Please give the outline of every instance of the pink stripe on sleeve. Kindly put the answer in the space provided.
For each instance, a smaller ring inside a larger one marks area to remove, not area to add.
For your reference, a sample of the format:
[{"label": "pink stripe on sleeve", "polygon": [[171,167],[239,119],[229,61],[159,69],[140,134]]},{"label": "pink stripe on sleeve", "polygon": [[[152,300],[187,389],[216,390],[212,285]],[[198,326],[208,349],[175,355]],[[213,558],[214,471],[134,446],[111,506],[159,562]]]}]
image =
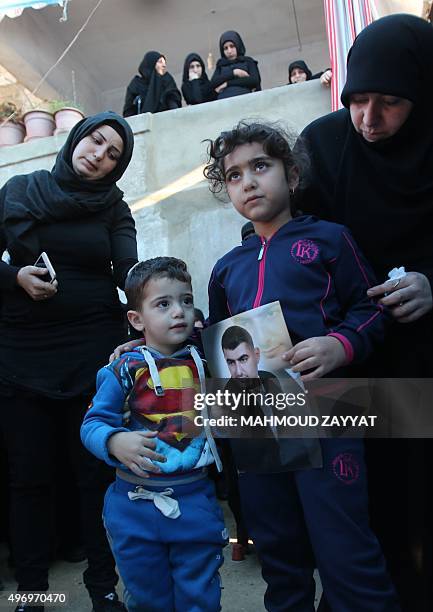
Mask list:
[{"label": "pink stripe on sleeve", "polygon": [[345,351],[347,362],[346,360],[346,365],[352,362],[352,361],[354,357],[354,351],[351,342],[343,335],[339,333],[335,332],[336,333],[332,333],[328,334],[328,336],[334,337],[341,342]]}]

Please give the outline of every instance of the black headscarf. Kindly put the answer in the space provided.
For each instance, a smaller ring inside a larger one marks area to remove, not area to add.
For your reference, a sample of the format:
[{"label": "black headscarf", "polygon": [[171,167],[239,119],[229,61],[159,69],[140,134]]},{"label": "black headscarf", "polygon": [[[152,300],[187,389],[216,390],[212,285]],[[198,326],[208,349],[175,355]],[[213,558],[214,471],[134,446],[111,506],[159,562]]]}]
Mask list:
[{"label": "black headscarf", "polygon": [[[221,36],[219,42],[220,54],[221,56],[218,60],[215,72],[212,78],[212,85],[215,86],[214,78],[216,74],[226,67],[232,68],[239,67],[246,70],[251,74],[249,66],[253,65],[257,76],[257,83],[254,87],[254,90],[258,91],[261,89],[260,82],[260,77],[257,66],[259,64],[253,58],[245,55],[246,50],[242,39],[238,32],[234,31],[226,31]],[[227,58],[224,53],[224,44],[230,40],[235,46],[237,50],[237,57],[231,60]],[[241,92],[230,95],[239,95],[239,93],[248,93],[248,86],[239,84],[238,82],[237,88],[247,87],[247,89]],[[223,97],[227,94],[227,91],[231,88],[230,83]]]},{"label": "black headscarf", "polygon": [[292,84],[291,77],[291,73],[293,69],[298,68],[305,72],[307,76],[307,81],[312,79],[312,75],[313,76],[311,71],[307,65],[303,60],[297,60],[295,61],[290,63],[288,67],[289,83],[290,84]]},{"label": "black headscarf", "polygon": [[[27,263],[33,263],[40,253],[40,249],[36,232],[32,231],[35,224],[68,220],[105,210],[123,199],[123,193],[116,185],[128,166],[132,155],[134,142],[132,130],[127,122],[114,112],[108,111],[84,119],[73,127],[64,145],[58,154],[52,172],[43,170],[16,177],[7,182],[2,191],[4,215],[2,220],[9,249],[16,254],[20,254]],[[72,166],[72,153],[79,142],[101,125],[108,125],[117,131],[123,140],[124,148],[122,154],[115,167],[109,174],[98,180],[88,180],[77,175]]]},{"label": "black headscarf", "polygon": [[[223,48],[225,43],[230,41],[234,44],[237,50],[237,59],[242,58],[246,53],[245,46],[241,37],[238,32],[234,31],[226,31],[221,35],[219,43],[220,52],[221,58],[226,59]],[[232,59],[227,61],[233,61]]]},{"label": "black headscarf", "polygon": [[188,54],[185,60],[183,70],[183,83],[189,82],[189,69],[191,62],[195,61],[199,62],[202,68],[202,75],[198,80],[202,80],[206,82],[210,82],[209,81],[206,71],[205,65],[200,55],[195,52]]},{"label": "black headscarf", "polygon": [[163,75],[158,74],[155,69],[156,63],[160,58],[165,56],[157,51],[149,51],[145,55],[138,69],[140,75],[135,77],[131,82],[128,89],[132,97],[140,96],[141,100],[140,105],[140,112],[143,113],[149,112],[154,113],[169,109],[169,98],[176,99],[177,106],[181,106],[181,100],[180,93],[172,76],[167,72]]},{"label": "black headscarf", "polygon": [[[362,236],[361,245],[376,263],[381,260],[398,265],[406,264],[409,269],[421,271],[416,264],[433,265],[432,237],[425,243],[421,238],[426,227],[433,231],[433,128],[430,93],[433,81],[433,28],[429,23],[418,17],[402,14],[385,17],[368,26],[357,38],[349,54],[347,83],[342,93],[342,102],[348,106],[351,92],[374,92],[407,98],[413,102],[414,106],[406,122],[393,137],[370,144],[350,124],[344,149],[337,187],[336,198],[346,202],[346,222]],[[384,280],[383,274],[389,270],[382,270],[380,280]]]},{"label": "black headscarf", "polygon": [[[205,65],[200,55],[196,53],[191,53],[187,55],[184,63],[183,72],[182,92],[187,104],[197,104],[212,101],[215,97],[215,93],[212,88],[206,72]],[[189,74],[190,64],[194,61],[199,62],[202,68],[202,73],[200,77],[191,81],[189,79]]]},{"label": "black headscarf", "polygon": [[[357,241],[373,266],[379,281],[384,281],[389,270],[395,266],[405,265],[407,270],[414,270],[426,274],[433,284],[433,126],[431,106],[431,91],[433,80],[433,27],[421,18],[404,14],[396,14],[377,20],[362,31],[356,39],[348,57],[347,83],[342,92],[342,101],[348,107],[351,94],[361,92],[388,94],[410,99],[414,104],[408,119],[394,136],[374,143],[367,142],[353,127],[348,108],[319,119],[305,129],[304,136],[311,149],[312,160],[315,170],[312,178],[311,195],[315,192],[318,207],[320,201],[327,207],[326,218],[345,224],[352,230]],[[309,194],[301,206],[308,212],[316,210],[320,213]]]}]

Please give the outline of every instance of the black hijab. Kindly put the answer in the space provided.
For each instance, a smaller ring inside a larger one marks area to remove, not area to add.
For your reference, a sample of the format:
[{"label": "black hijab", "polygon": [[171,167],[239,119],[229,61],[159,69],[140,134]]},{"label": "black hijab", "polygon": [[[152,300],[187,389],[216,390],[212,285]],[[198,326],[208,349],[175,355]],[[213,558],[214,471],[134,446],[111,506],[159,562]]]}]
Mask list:
[{"label": "black hijab", "polygon": [[183,84],[188,83],[189,81],[189,69],[191,62],[195,61],[199,62],[202,68],[202,75],[198,80],[208,83],[209,79],[207,75],[204,62],[200,55],[194,52],[189,54],[188,54],[185,60],[183,70]]},{"label": "black hijab", "polygon": [[241,37],[238,32],[234,31],[226,31],[221,35],[219,43],[220,52],[221,58],[226,60],[230,62],[235,60],[227,60],[223,48],[225,43],[230,41],[234,44],[237,50],[237,56],[236,60],[245,56],[245,46]]},{"label": "black hijab", "polygon": [[[64,145],[58,154],[52,172],[43,170],[12,178],[2,189],[2,197],[4,201],[2,221],[7,241],[8,250],[19,255],[30,264],[34,262],[40,253],[37,233],[33,231],[35,224],[65,221],[103,211],[122,200],[124,194],[116,185],[128,166],[132,155],[134,142],[132,130],[127,122],[114,112],[108,111],[84,119],[73,127]],[[123,140],[124,148],[121,156],[114,169],[107,176],[95,181],[87,180],[77,175],[72,166],[72,153],[79,142],[101,125],[108,125],[117,131]]]},{"label": "black hijab", "polygon": [[140,112],[143,113],[149,112],[154,113],[166,110],[168,109],[168,99],[171,97],[178,100],[178,107],[181,104],[180,93],[172,76],[167,72],[162,76],[157,73],[155,69],[156,63],[160,58],[165,56],[157,51],[149,51],[145,55],[139,67],[140,76],[136,76],[132,81],[129,87],[133,90],[133,95],[141,97],[141,105]]},{"label": "black hijab", "polygon": [[351,93],[374,92],[407,98],[413,102],[414,106],[407,120],[393,137],[374,143],[369,143],[353,128],[348,110],[339,111],[347,114],[347,127],[343,147],[335,194],[336,205],[340,210],[340,220],[349,226],[366,254],[371,260],[381,281],[385,280],[387,271],[393,266],[406,265],[407,269],[421,272],[433,269],[432,233],[433,229],[433,126],[431,104],[431,94],[433,79],[433,27],[422,19],[411,15],[397,14],[380,19],[363,30],[356,39],[348,57],[347,80],[341,98],[344,105],[348,108]]},{"label": "black hijab", "polygon": [[312,79],[312,75],[313,76],[311,71],[307,65],[303,60],[297,60],[295,61],[290,63],[288,67],[289,83],[290,84],[292,84],[291,77],[291,73],[293,69],[298,68],[305,72],[307,76],[307,81]]},{"label": "black hijab", "polygon": [[[220,54],[221,56],[218,60],[216,68],[220,69],[224,67],[236,68],[239,64],[243,69],[248,68],[248,63],[254,63],[257,69],[257,61],[250,57],[245,55],[245,46],[241,37],[237,31],[226,31],[221,36],[219,42]],[[232,42],[235,46],[237,50],[237,56],[235,59],[231,60],[225,57],[223,48],[225,43],[229,41]],[[260,90],[260,77],[258,74],[258,85],[257,90]]]}]

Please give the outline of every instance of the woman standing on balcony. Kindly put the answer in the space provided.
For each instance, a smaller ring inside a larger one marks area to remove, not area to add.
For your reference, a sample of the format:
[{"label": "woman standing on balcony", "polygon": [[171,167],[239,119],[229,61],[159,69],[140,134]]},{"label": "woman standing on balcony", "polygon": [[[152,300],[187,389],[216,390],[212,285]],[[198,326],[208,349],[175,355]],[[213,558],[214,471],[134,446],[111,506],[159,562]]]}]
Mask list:
[{"label": "woman standing on balcony", "polygon": [[[383,345],[361,375],[388,378],[431,378],[433,371],[433,325],[432,302],[433,270],[433,132],[431,114],[431,87],[433,80],[433,27],[416,16],[400,14],[378,19],[359,34],[348,56],[347,79],[341,98],[346,108],[316,120],[304,130],[302,137],[310,149],[312,164],[311,181],[298,205],[304,211],[348,226],[373,267],[380,284],[370,289],[368,295],[388,308],[393,320]],[[431,592],[432,520],[431,494],[432,480],[432,459],[431,440],[370,440],[367,448],[373,525],[380,539],[405,610],[433,610]],[[412,393],[409,403],[399,416],[394,403],[391,421],[395,424],[405,411],[409,422],[415,422],[416,393]],[[407,275],[385,284],[389,270],[405,265]]]},{"label": "woman standing on balcony", "polygon": [[215,100],[216,96],[211,86],[208,78],[203,60],[199,54],[195,53],[190,53],[186,58],[184,64],[183,73],[182,92],[185,100],[188,105],[195,105]]},{"label": "woman standing on balcony", "polygon": [[245,46],[240,35],[234,31],[227,31],[221,35],[219,43],[221,57],[217,63],[216,68],[211,80],[211,85],[217,96],[217,100],[242,95],[261,90],[261,79],[258,67],[258,62],[252,58],[245,55]]},{"label": "woman standing on balcony", "polygon": [[[94,390],[96,372],[107,360],[113,346],[124,338],[124,324],[116,286],[122,287],[129,269],[137,260],[135,226],[129,208],[116,184],[127,168],[133,152],[133,134],[127,122],[113,112],[106,112],[83,120],[72,129],[50,172],[44,170],[11,178],[0,191],[0,252],[9,251],[10,263],[0,263],[1,312],[0,325],[0,401],[3,408],[1,421],[8,455],[11,506],[10,511],[11,542],[19,591],[46,591],[48,587],[52,497],[58,487],[68,487],[68,481],[55,483],[57,447],[68,449],[80,493],[82,533],[89,565],[84,574],[84,582],[92,599],[94,612],[112,612],[124,609],[115,592],[117,577],[101,518],[105,488],[112,479],[111,473],[81,446],[79,432],[82,419]],[[42,277],[46,271],[33,265],[43,250],[47,253],[57,275],[57,281],[48,282]]]},{"label": "woman standing on balcony", "polygon": [[139,74],[133,78],[127,88],[123,112],[123,116],[126,117],[148,112],[153,113],[179,108],[182,104],[181,95],[171,74],[167,72],[166,59],[164,55],[156,51],[149,51],[144,57],[139,67]]}]

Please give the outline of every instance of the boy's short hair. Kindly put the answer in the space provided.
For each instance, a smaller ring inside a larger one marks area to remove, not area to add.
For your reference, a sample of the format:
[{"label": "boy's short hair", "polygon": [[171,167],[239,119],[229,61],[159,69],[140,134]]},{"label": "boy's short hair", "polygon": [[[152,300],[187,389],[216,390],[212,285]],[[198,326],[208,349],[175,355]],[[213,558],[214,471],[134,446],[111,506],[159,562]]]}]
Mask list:
[{"label": "boy's short hair", "polygon": [[230,327],[225,330],[222,336],[221,340],[221,344],[222,350],[233,350],[237,348],[241,343],[245,343],[253,349],[255,348],[253,340],[251,334],[244,328],[240,326],[234,326]]},{"label": "boy's short hair", "polygon": [[[266,154],[283,162],[286,178],[289,182],[289,173],[293,168],[297,168],[301,179],[308,164],[308,157],[302,144],[295,134],[291,134],[279,124],[253,121],[242,120],[231,130],[222,132],[214,141],[208,139],[208,161],[203,172],[209,183],[209,190],[216,195],[225,189],[225,177],[224,160],[237,146],[256,142],[261,143]],[[296,149],[292,150],[290,143],[296,141]]]},{"label": "boy's short hair", "polygon": [[128,302],[128,307],[133,310],[139,310],[144,294],[146,284],[153,278],[167,278],[187,283],[191,285],[191,278],[186,265],[182,260],[172,257],[158,257],[139,262],[130,269],[127,276],[125,284],[125,292]]}]

